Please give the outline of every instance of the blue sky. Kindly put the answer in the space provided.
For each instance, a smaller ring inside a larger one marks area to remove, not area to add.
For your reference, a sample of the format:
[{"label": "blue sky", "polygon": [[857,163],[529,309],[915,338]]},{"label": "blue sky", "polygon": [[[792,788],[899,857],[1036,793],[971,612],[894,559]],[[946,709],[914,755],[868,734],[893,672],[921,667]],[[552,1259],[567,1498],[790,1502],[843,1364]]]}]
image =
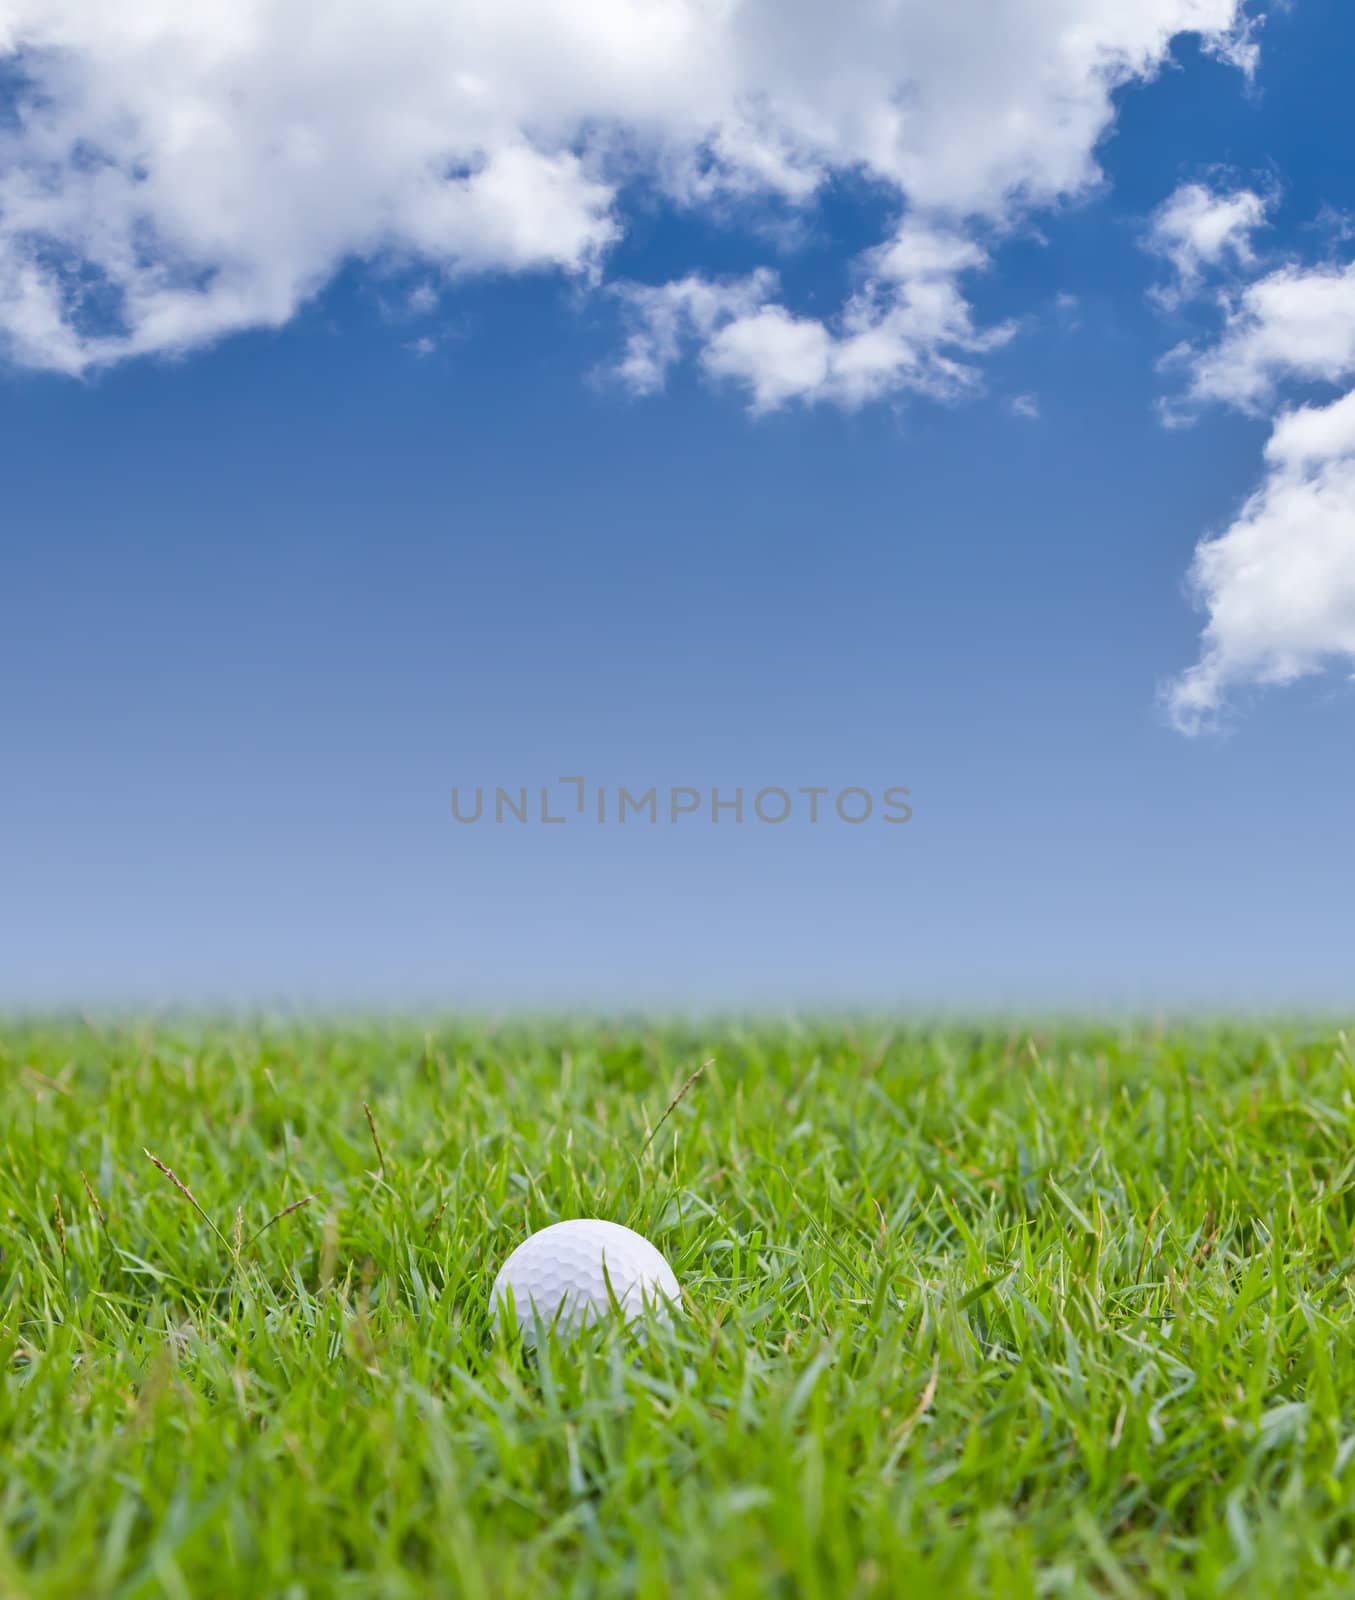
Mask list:
[{"label": "blue sky", "polygon": [[[19,4],[0,24],[0,340],[1,872],[0,1002],[1018,1006],[1337,1005],[1349,997],[1355,577],[1355,120],[1347,90],[1355,16],[1332,0],[1244,14],[1230,1],[1002,0],[951,33],[919,8],[732,7],[596,4],[564,14],[530,0],[495,15],[414,5],[377,48],[344,5],[321,40],[289,3],[251,3],[252,36],[145,5],[128,36],[106,33],[96,7]],[[909,788],[909,823],[678,824],[456,825],[451,787],[554,785],[564,773],[637,789]]]}]

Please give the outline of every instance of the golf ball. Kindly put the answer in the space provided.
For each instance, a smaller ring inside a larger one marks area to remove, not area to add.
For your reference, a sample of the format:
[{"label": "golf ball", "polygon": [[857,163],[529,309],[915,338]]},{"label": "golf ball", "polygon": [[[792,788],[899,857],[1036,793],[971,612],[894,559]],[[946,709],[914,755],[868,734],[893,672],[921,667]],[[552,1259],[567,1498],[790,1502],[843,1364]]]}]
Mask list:
[{"label": "golf ball", "polygon": [[641,1235],[619,1224],[585,1217],[553,1224],[531,1235],[508,1256],[495,1279],[491,1295],[495,1323],[508,1303],[508,1291],[526,1343],[534,1342],[536,1320],[566,1332],[607,1317],[613,1297],[628,1321],[639,1316],[646,1305],[662,1311],[680,1303],[680,1290],[675,1275],[660,1251]]}]

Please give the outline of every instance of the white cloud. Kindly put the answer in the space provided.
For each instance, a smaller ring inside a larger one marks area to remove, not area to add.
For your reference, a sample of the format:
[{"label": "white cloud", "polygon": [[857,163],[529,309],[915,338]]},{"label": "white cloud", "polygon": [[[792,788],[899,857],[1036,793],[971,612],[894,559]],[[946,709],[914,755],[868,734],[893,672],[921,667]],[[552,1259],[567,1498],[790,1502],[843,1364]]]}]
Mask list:
[{"label": "white cloud", "polygon": [[1343,266],[1303,267],[1291,264],[1258,280],[1225,301],[1226,323],[1219,341],[1203,350],[1183,349],[1173,352],[1168,362],[1188,369],[1187,403],[1221,402],[1255,414],[1273,402],[1277,384],[1285,379],[1339,383],[1355,375],[1355,262]]},{"label": "white cloud", "polygon": [[[1355,663],[1355,394],[1354,390],[1337,399],[1281,412],[1266,447],[1264,478],[1226,531],[1197,545],[1190,586],[1207,615],[1198,662],[1171,685],[1166,700],[1174,724],[1194,733],[1216,722],[1232,689],[1288,683],[1343,661]],[[1224,297],[1225,324],[1218,340],[1202,349],[1179,349],[1170,359],[1188,372],[1187,394],[1165,413],[1168,421],[1190,420],[1204,402],[1223,403],[1256,416],[1273,407],[1282,384],[1348,385],[1355,376],[1355,264],[1307,266],[1291,263]]]},{"label": "white cloud", "polygon": [[1157,291],[1156,299],[1172,306],[1198,291],[1206,269],[1229,260],[1244,268],[1254,262],[1250,236],[1264,224],[1268,202],[1253,190],[1241,189],[1229,193],[1217,192],[1198,182],[1181,185],[1153,214],[1147,242],[1149,249],[1165,258],[1174,269],[1175,283]]},{"label": "white cloud", "polygon": [[835,342],[822,323],[814,319],[793,317],[780,305],[771,305],[726,324],[713,338],[705,351],[704,364],[710,373],[741,382],[751,390],[754,411],[772,410],[794,397],[821,393],[831,378]]},{"label": "white cloud", "polygon": [[1181,730],[1194,733],[1216,721],[1229,691],[1245,685],[1285,684],[1342,661],[1355,665],[1355,394],[1355,390],[1327,406],[1306,406],[1279,416],[1266,449],[1267,476],[1226,532],[1197,546],[1191,584],[1208,615],[1199,662],[1172,684],[1166,697],[1170,716]]},{"label": "white cloud", "polygon": [[[1205,52],[1240,70],[1249,80],[1254,76],[1260,61],[1260,47],[1256,36],[1267,20],[1265,13],[1248,14],[1240,13],[1231,29],[1205,36],[1203,43]],[[1278,7],[1284,9],[1292,0],[1277,0]]]},{"label": "white cloud", "polygon": [[713,281],[694,275],[657,286],[623,283],[615,291],[626,305],[634,326],[613,374],[638,395],[654,394],[663,388],[669,371],[690,343],[708,341],[718,329],[738,319],[754,315],[777,289],[777,276],[765,268],[739,280]]},{"label": "white cloud", "polygon": [[1042,416],[1038,396],[1030,393],[1021,393],[1012,397],[1009,402],[1009,409],[1014,416],[1028,420],[1037,420]]},{"label": "white cloud", "polygon": [[772,299],[780,287],[774,274],[764,271],[735,282],[714,282],[693,276],[659,287],[621,286],[635,325],[615,373],[639,393],[655,392],[689,345],[697,347],[705,374],[743,387],[755,414],[773,410],[792,400],[829,401],[850,410],[903,388],[949,400],[978,385],[978,373],[963,357],[991,349],[1011,336],[1008,325],[976,330],[969,305],[953,280],[957,272],[985,264],[985,254],[971,239],[908,218],[889,242],[862,255],[863,282],[832,323],[793,314]]},{"label": "white cloud", "polygon": [[185,351],[242,328],[282,325],[348,261],[405,261],[442,275],[543,270],[595,277],[624,228],[623,184],[640,175],[684,205],[772,192],[800,204],[834,171],[862,172],[930,222],[902,251],[946,239],[950,260],[863,263],[872,284],[831,326],[755,305],[747,328],[726,319],[705,352],[707,368],[747,384],[757,405],[799,393],[857,402],[907,381],[946,391],[968,380],[925,327],[962,330],[968,316],[953,281],[972,264],[966,232],[1083,191],[1098,180],[1093,150],[1112,120],[1114,90],[1159,69],[1178,33],[1196,31],[1209,49],[1250,65],[1237,0],[988,0],[979,26],[970,7],[858,0],[528,0],[335,0],[321,9],[294,0],[0,0],[0,57],[21,80],[18,121],[0,132],[0,338],[15,362],[73,373],[142,353]]}]

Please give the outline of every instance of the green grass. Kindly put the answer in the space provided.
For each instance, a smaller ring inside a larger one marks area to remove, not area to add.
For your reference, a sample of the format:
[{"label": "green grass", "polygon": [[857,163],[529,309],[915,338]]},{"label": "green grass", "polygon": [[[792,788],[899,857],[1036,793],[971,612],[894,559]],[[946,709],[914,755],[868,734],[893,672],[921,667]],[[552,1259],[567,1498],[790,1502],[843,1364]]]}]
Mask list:
[{"label": "green grass", "polygon": [[[1305,1595],[1355,1592],[1355,1317],[1355,1060],[1335,1028],[963,1030],[848,1026],[300,1026],[10,1024],[0,1043],[0,1596],[807,1595]],[[610,1217],[641,1229],[669,1255],[689,1300],[678,1328],[639,1339],[616,1326],[533,1357],[488,1334],[488,1289],[498,1263],[529,1230],[574,1214]],[[679,1085],[715,1058],[646,1145]],[[142,1153],[172,1167],[216,1227]]]}]

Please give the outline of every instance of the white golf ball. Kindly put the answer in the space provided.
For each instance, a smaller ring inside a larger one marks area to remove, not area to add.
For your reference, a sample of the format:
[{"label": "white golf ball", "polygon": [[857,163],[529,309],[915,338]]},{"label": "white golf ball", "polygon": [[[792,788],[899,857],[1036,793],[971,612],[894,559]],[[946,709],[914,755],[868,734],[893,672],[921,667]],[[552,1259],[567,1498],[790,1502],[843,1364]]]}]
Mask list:
[{"label": "white golf ball", "polygon": [[506,1259],[494,1282],[490,1298],[496,1324],[511,1290],[513,1307],[526,1344],[534,1342],[536,1320],[563,1332],[580,1328],[608,1316],[613,1297],[628,1321],[639,1316],[647,1305],[663,1312],[680,1303],[680,1288],[671,1267],[657,1248],[636,1232],[613,1222],[584,1218],[552,1224],[530,1236]]}]

